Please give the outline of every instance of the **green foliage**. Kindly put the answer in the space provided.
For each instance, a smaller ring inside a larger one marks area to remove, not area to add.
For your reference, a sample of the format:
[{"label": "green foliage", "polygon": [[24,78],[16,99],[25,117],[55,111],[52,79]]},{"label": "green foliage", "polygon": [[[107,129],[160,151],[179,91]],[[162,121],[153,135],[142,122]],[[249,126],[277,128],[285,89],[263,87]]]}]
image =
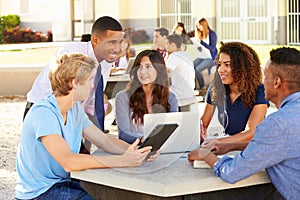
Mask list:
[{"label": "green foliage", "polygon": [[4,28],[3,19],[0,15],[0,44],[4,43],[3,42],[3,34]]},{"label": "green foliage", "polygon": [[14,29],[15,27],[19,25],[21,21],[19,16],[14,14],[10,14],[5,16],[0,16],[0,43],[1,45],[4,41],[4,36],[3,36],[5,31],[10,31]]},{"label": "green foliage", "polygon": [[12,14],[10,14],[6,16],[2,16],[3,22],[3,24],[6,30],[10,31],[11,30],[20,24],[21,20],[20,22],[20,17],[18,15]]},{"label": "green foliage", "polygon": [[20,28],[19,25],[21,23],[20,18],[18,15],[12,14],[11,14],[4,16],[0,16],[0,44],[5,43],[20,43],[41,42],[52,42],[52,33],[50,30],[45,34],[40,31],[36,31],[31,29],[30,27],[26,28]]}]

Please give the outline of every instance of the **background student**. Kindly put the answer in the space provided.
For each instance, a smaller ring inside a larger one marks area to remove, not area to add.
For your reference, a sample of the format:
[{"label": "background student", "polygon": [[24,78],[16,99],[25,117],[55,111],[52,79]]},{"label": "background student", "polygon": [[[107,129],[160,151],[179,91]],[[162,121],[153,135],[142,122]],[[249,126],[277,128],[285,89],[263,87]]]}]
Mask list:
[{"label": "background student", "polygon": [[169,80],[163,56],[157,50],[144,50],[138,54],[132,67],[130,73],[131,79],[126,90],[119,92],[116,96],[116,118],[119,134],[119,138],[129,143],[133,143],[136,139],[144,136],[143,131],[143,118],[144,114],[153,113],[157,113],[174,112],[178,111],[176,96],[169,90]]},{"label": "background student", "polygon": [[167,36],[166,48],[169,55],[167,60],[166,65],[170,72],[171,84],[170,88],[172,92],[176,95],[177,99],[186,99],[194,97],[195,79],[195,74],[193,66],[193,62],[192,58],[189,53],[181,49],[182,41],[182,37],[176,34]]},{"label": "background student", "polygon": [[[204,48],[208,49],[210,53],[209,57],[204,58],[200,57],[196,58],[193,62],[194,63],[194,67],[197,79],[200,89],[204,87],[204,80],[203,76],[202,71],[206,69],[208,70],[208,74],[210,75],[212,66],[215,66],[215,58],[218,52],[216,47],[217,41],[217,36],[215,32],[210,27],[206,19],[202,18],[196,22],[195,29],[195,38],[203,47]],[[203,51],[205,50],[200,47],[198,47],[199,52]]]},{"label": "background student", "polygon": [[169,34],[169,32],[166,28],[162,27],[154,30],[153,43],[152,49],[157,51],[162,54],[165,59],[166,59],[168,55],[166,49],[165,50],[165,45],[166,39]]},{"label": "background student", "polygon": [[299,199],[300,195],[300,139],[299,135],[300,125],[300,52],[293,48],[283,47],[270,51],[270,59],[267,63],[264,70],[264,77],[265,95],[267,99],[274,103],[279,110],[269,115],[257,126],[254,137],[243,151],[234,158],[226,156],[220,159],[207,149],[203,148],[196,149],[188,154],[189,161],[200,160],[204,160],[213,168],[215,176],[220,176],[225,182],[234,183],[248,177],[253,174],[265,169],[271,181],[277,190],[272,192],[267,199],[281,199],[294,200]]},{"label": "background student", "polygon": [[184,23],[180,22],[178,22],[175,26],[172,33],[181,36],[182,40],[182,42],[181,49],[185,51],[187,48],[187,46],[186,45],[189,39],[188,34],[187,36],[187,32],[185,28]]},{"label": "background student", "polygon": [[130,58],[134,58],[136,56],[136,52],[134,48],[131,47],[131,41],[128,35],[124,34],[124,39],[122,40],[120,52],[118,55],[116,60],[115,61],[113,66],[114,66],[111,70],[111,74],[117,72],[121,70],[122,71],[126,70],[128,66],[128,62]]},{"label": "background student", "polygon": [[[80,54],[71,54],[69,55],[63,55],[57,62],[57,66],[53,66],[49,71],[49,78],[52,88],[53,94],[35,103],[28,113],[24,121],[22,133],[16,159],[16,167],[18,179],[15,197],[21,199],[92,199],[80,186],[78,182],[71,181],[69,172],[94,168],[122,167],[139,166],[150,152],[151,147],[146,147],[141,149],[137,149],[138,139],[131,145],[114,137],[105,134],[100,130],[89,120],[79,101],[85,100],[94,86],[94,76],[93,71],[95,67],[94,59]],[[96,156],[79,153],[82,137],[93,143],[104,151],[120,155],[100,156]],[[156,158],[157,154],[148,159],[150,162]]]}]

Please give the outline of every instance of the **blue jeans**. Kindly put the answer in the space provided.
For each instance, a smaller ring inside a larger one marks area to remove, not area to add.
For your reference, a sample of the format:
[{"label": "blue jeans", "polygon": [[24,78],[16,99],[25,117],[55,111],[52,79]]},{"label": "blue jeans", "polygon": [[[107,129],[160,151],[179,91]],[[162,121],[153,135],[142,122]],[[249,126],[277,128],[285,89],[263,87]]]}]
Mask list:
[{"label": "blue jeans", "polygon": [[50,189],[49,188],[46,192],[35,198],[33,199],[36,200],[58,200],[56,199],[65,200],[77,200],[75,199],[82,200],[93,200],[93,198],[82,188],[78,182],[71,181],[67,181],[65,182],[58,183],[54,184]]},{"label": "blue jeans", "polygon": [[196,78],[198,82],[200,89],[204,87],[204,85],[205,85],[203,76],[202,71],[206,69],[208,70],[208,74],[210,75],[211,71],[211,69],[215,64],[213,60],[209,58],[204,59],[200,58],[197,58],[193,61],[194,67]]}]

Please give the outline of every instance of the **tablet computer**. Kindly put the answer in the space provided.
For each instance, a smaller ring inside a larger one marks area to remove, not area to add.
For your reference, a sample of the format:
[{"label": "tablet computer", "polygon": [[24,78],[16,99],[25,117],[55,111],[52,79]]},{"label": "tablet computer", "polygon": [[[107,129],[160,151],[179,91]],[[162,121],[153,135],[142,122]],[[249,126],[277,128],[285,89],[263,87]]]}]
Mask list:
[{"label": "tablet computer", "polygon": [[160,148],[167,140],[176,129],[179,125],[176,123],[172,123],[170,124],[160,124],[156,125],[149,135],[139,147],[140,148],[142,148],[146,146],[152,146],[151,153],[149,154],[155,154],[156,151],[160,149]]}]

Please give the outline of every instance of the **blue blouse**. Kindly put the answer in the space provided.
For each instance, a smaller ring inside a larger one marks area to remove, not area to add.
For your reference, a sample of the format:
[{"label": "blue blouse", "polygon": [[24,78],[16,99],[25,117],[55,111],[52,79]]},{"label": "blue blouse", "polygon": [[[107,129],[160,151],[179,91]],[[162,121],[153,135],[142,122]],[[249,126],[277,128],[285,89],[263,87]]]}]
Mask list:
[{"label": "blue blouse", "polygon": [[210,50],[210,53],[213,61],[214,61],[216,56],[218,52],[216,45],[217,45],[217,36],[215,31],[211,30],[209,32],[209,44],[205,43],[202,39],[200,43],[205,47]]},{"label": "blue blouse", "polygon": [[[233,135],[241,132],[244,131],[249,117],[254,106],[260,104],[268,104],[269,107],[269,101],[265,99],[265,96],[264,87],[261,83],[261,86],[260,84],[256,93],[256,100],[251,107],[247,107],[243,104],[241,96],[238,97],[233,103],[234,104],[231,103],[229,95],[226,95],[226,101],[224,106],[218,106],[219,113],[218,114],[219,121],[223,126],[225,129],[225,133],[231,135]],[[216,106],[212,103],[211,98],[211,88],[210,86],[206,95],[206,103]],[[224,111],[224,107],[226,107],[226,112]]]}]

